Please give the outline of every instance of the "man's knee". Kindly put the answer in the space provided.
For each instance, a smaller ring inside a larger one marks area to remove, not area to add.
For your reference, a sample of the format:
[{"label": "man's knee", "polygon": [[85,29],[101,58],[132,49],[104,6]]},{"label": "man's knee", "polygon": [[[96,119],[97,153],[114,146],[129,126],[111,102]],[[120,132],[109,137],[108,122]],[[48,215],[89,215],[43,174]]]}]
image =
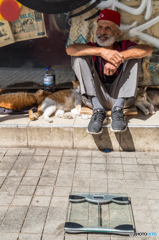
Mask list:
[{"label": "man's knee", "polygon": [[91,61],[91,58],[93,57],[89,56],[79,56],[81,57],[77,56],[71,56],[71,63],[72,67],[76,66],[79,65],[77,66],[85,64],[86,62]]}]

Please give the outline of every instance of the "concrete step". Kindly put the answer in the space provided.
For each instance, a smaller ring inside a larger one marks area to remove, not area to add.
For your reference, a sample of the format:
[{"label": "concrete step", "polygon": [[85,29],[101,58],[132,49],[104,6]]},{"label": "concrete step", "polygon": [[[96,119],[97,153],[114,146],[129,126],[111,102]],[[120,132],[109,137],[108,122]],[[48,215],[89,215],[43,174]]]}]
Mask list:
[{"label": "concrete step", "polygon": [[48,123],[44,121],[41,116],[37,121],[29,121],[28,114],[24,115],[0,115],[0,147],[48,147],[52,148],[56,147],[61,148],[84,149],[98,149],[103,150],[108,149],[116,151],[142,151],[146,152],[151,151],[159,151],[159,111],[157,111],[155,115],[151,116],[145,116],[140,111],[137,117],[126,116],[126,118],[128,125],[128,130],[123,133],[114,133],[110,131],[110,119],[107,119],[107,123],[103,126],[103,133],[99,135],[91,135],[86,132],[87,127],[90,120],[85,120],[80,118],[80,116],[75,117],[72,119],[62,119],[53,117],[53,123]]}]

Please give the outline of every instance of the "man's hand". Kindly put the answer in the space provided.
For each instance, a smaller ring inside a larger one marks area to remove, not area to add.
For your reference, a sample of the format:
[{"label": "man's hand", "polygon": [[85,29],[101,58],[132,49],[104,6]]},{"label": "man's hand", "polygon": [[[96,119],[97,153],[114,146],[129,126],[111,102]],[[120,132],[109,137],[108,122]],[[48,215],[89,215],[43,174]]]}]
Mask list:
[{"label": "man's hand", "polygon": [[108,61],[108,62],[113,64],[116,68],[118,68],[120,64],[124,62],[124,56],[117,51],[115,50],[106,49],[102,48],[101,53],[101,57]]},{"label": "man's hand", "polygon": [[109,63],[106,63],[104,67],[104,74],[108,76],[112,75],[116,72],[117,68],[117,66],[116,68],[113,64]]}]

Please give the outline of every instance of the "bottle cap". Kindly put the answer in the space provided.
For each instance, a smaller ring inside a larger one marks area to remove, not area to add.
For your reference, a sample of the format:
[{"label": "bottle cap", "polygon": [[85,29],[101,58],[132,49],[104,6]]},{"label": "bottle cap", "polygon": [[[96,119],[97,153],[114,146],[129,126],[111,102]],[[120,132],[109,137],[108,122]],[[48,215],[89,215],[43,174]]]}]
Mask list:
[{"label": "bottle cap", "polygon": [[50,68],[46,68],[46,70],[50,70]]}]

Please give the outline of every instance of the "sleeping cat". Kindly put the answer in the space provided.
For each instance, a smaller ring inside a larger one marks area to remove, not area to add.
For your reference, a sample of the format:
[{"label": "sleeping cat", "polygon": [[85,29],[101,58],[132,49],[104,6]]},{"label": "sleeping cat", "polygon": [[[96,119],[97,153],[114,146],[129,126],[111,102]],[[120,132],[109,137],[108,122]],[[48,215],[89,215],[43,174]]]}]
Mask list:
[{"label": "sleeping cat", "polygon": [[82,98],[80,92],[80,86],[79,81],[72,81],[73,85],[73,89],[68,89],[59,91],[52,94],[47,97],[46,98],[38,107],[38,111],[35,113],[34,114],[32,110],[29,111],[29,119],[33,121],[34,120],[39,119],[37,118],[43,114],[43,116],[44,120],[50,123],[54,121],[49,117],[55,112],[55,116],[58,117],[67,118],[67,115],[63,115],[66,114],[64,113],[70,111],[74,114],[80,115]]},{"label": "sleeping cat", "polygon": [[51,92],[47,92],[43,90],[39,89],[36,93],[28,93],[22,92],[12,93],[8,93],[0,95],[0,107],[3,107],[8,109],[17,110],[21,110],[27,107],[31,107],[30,108],[35,106],[41,104],[44,99],[51,94],[53,93]]},{"label": "sleeping cat", "polygon": [[154,114],[155,114],[154,107],[155,106],[159,106],[159,91],[154,89],[148,89],[147,91],[147,87],[143,88],[138,88],[137,91],[137,95],[136,99],[135,104],[145,115]]}]

